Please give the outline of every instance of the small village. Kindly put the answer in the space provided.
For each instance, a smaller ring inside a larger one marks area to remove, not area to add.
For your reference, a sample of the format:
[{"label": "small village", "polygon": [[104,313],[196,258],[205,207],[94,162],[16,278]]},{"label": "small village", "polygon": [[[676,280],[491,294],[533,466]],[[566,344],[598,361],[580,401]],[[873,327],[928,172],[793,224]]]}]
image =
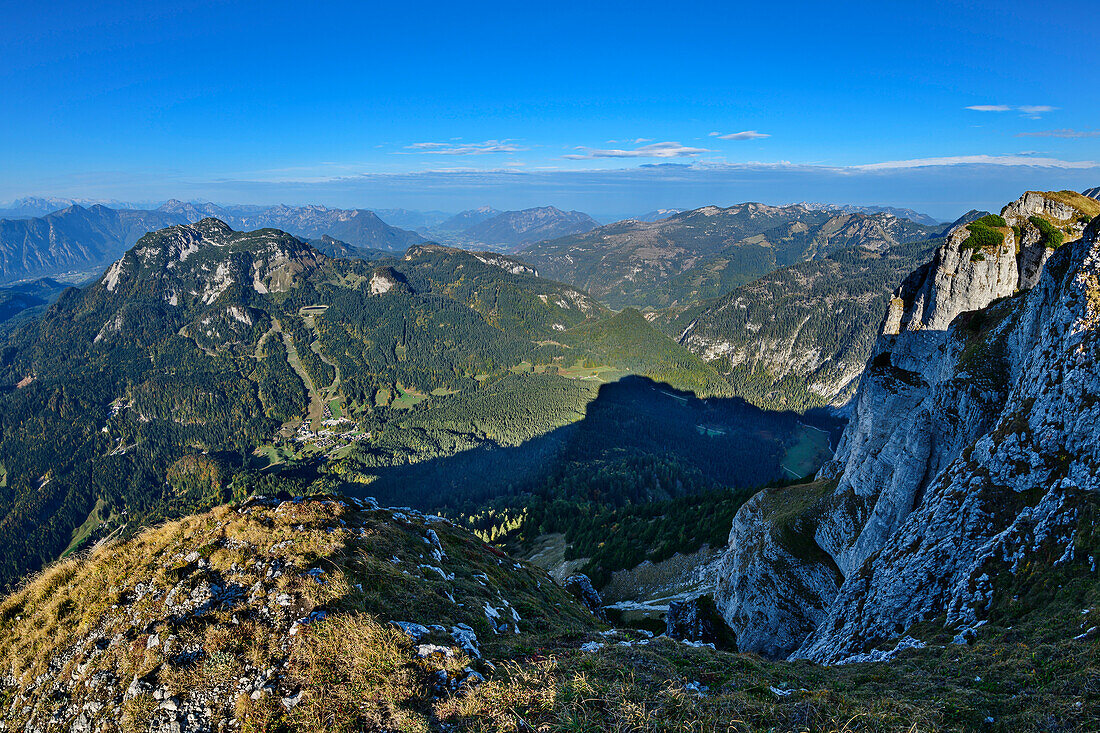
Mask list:
[{"label": "small village", "polygon": [[369,440],[371,436],[371,432],[361,432],[355,427],[356,423],[347,417],[334,417],[330,407],[327,402],[323,407],[323,415],[321,421],[321,429],[313,430],[311,420],[303,421],[294,434],[293,440],[298,443],[309,444],[325,453],[334,448],[341,448],[352,443],[356,443]]}]

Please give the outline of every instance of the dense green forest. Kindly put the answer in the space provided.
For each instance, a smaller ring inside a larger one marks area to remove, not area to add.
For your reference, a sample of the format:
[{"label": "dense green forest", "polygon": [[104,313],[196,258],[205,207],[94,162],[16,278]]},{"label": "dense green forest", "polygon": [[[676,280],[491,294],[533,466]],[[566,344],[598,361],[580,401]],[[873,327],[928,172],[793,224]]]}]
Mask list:
[{"label": "dense green forest", "polygon": [[[538,536],[553,533],[563,534],[567,544],[566,559],[587,558],[580,570],[588,575],[597,587],[604,585],[615,571],[633,568],[645,561],[660,562],[678,553],[692,553],[704,546],[721,547],[726,543],[734,515],[743,503],[755,493],[755,489],[727,490],[723,489],[691,494],[670,499],[618,505],[579,498],[558,498],[537,494],[524,497],[524,501],[491,506],[461,517],[463,524],[484,539],[519,554],[527,553]],[[658,464],[623,466],[670,479],[678,467]]]},{"label": "dense green forest", "polygon": [[[402,259],[333,259],[277,229],[235,233],[216,219],[148,234],[94,284],[67,291],[37,319],[22,323],[0,352],[0,543],[9,550],[0,560],[0,585],[11,585],[25,572],[118,528],[128,533],[143,525],[259,491],[296,494],[339,489],[455,514],[472,513],[486,503],[529,497],[630,507],[765,483],[783,474],[782,461],[801,430],[795,416],[765,413],[731,398],[731,386],[714,369],[650,326],[637,310],[614,314],[578,289],[538,277],[515,261],[432,246],[414,246]],[[622,380],[631,373],[655,380]]]}]

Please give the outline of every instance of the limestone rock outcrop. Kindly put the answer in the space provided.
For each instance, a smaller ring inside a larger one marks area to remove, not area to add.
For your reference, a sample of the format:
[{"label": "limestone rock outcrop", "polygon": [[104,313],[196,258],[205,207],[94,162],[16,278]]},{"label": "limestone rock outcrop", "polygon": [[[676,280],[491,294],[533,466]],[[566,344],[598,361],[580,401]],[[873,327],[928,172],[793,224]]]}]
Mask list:
[{"label": "limestone rock outcrop", "polygon": [[666,618],[666,635],[671,638],[696,644],[711,644],[718,648],[735,649],[736,644],[735,640],[716,609],[713,598],[705,595],[688,599],[670,601]]},{"label": "limestone rock outcrop", "polygon": [[[951,627],[979,622],[992,594],[990,564],[1024,556],[1054,542],[1065,550],[1075,521],[1074,495],[1100,490],[1096,457],[1100,442],[1100,338],[1100,219],[1084,230],[1082,212],[1051,194],[1028,193],[1004,209],[1003,244],[995,248],[970,248],[966,226],[951,232],[931,263],[915,271],[896,292],[858,392],[852,419],[831,462],[818,474],[820,490],[784,499],[781,489],[767,490],[742,507],[735,520],[716,598],[742,649],[836,663],[901,634],[914,623],[944,616]],[[1032,217],[1040,217],[1063,233],[1068,242],[1059,249],[1046,248]]]}]

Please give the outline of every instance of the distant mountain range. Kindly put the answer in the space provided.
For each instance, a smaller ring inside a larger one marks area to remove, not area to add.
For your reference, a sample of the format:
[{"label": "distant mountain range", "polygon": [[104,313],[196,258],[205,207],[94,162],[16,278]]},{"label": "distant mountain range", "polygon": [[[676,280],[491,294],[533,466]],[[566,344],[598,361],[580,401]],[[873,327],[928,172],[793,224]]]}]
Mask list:
[{"label": "distant mountain range", "polygon": [[41,197],[30,196],[18,199],[6,205],[0,206],[0,219],[9,218],[25,218],[40,217],[76,205],[84,207],[90,207],[98,204],[117,209],[142,209],[147,207],[119,201],[81,198]]},{"label": "distant mountain range", "polygon": [[854,213],[871,214],[884,213],[907,219],[916,223],[932,226],[940,225],[944,223],[927,215],[912,209],[887,206],[865,205],[843,205],[806,202],[797,204],[812,210],[825,211],[831,213]]},{"label": "distant mountain range", "polygon": [[[224,207],[209,203],[196,203],[170,200],[155,210],[112,208],[99,204],[86,208],[78,204],[39,217],[0,219],[0,283],[71,272],[92,274],[113,260],[146,233],[176,224],[193,223],[212,216],[241,229],[277,228],[307,240],[319,239],[326,235],[357,250],[402,251],[409,246],[427,241],[424,236],[388,225],[371,211],[332,209],[321,206],[242,206]],[[52,200],[25,200],[25,210],[52,205]]]},{"label": "distant mountain range", "polygon": [[502,212],[465,230],[466,235],[485,244],[516,246],[559,237],[587,232],[599,226],[598,222],[583,212],[575,211],[564,212],[552,206],[513,211]]},{"label": "distant mountain range", "polygon": [[193,203],[170,200],[157,210],[174,214],[184,219],[179,223],[193,223],[207,217],[216,218],[237,229],[248,230],[263,228],[275,228],[306,239],[314,239],[327,235],[355,247],[400,251],[414,244],[426,241],[423,236],[387,224],[372,211],[361,209],[334,209],[319,205],[299,206],[280,205],[267,207],[249,206],[236,206],[224,207],[209,203]]},{"label": "distant mountain range", "polygon": [[116,209],[97,204],[87,208],[75,204],[42,217],[0,220],[0,283],[70,272],[84,272],[90,274],[115,258],[147,232],[181,222],[180,218],[168,212]]},{"label": "distant mountain range", "polygon": [[436,229],[442,232],[462,232],[502,213],[504,213],[490,206],[484,206],[463,211],[448,218],[439,224]]},{"label": "distant mountain range", "polygon": [[514,211],[500,211],[489,206],[481,207],[461,212],[424,231],[427,236],[440,242],[456,246],[507,251],[536,242],[589,231],[599,226],[598,222],[585,213],[577,211],[563,211],[553,206],[539,207]]},{"label": "distant mountain range", "polygon": [[633,217],[639,221],[648,222],[656,222],[686,211],[686,209],[674,208],[663,208],[651,211],[641,216]]},{"label": "distant mountain range", "polygon": [[398,208],[372,209],[384,222],[392,226],[408,230],[423,231],[437,226],[452,215],[441,211],[423,211]]},{"label": "distant mountain range", "polygon": [[757,203],[746,203],[724,208],[710,206],[677,214],[656,222],[629,220],[603,226],[588,232],[530,245],[518,251],[519,256],[537,266],[543,275],[584,289],[616,309],[629,306],[658,308],[687,304],[720,295],[784,266],[821,257],[858,245],[876,252],[900,243],[922,240],[940,232],[942,227],[930,227],[888,214],[836,214],[795,205],[778,207]]}]

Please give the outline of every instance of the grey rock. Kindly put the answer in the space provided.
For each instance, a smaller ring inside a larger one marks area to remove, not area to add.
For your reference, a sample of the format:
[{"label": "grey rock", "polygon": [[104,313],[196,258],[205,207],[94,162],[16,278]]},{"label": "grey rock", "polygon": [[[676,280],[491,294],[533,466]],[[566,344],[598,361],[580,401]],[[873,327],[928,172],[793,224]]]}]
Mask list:
[{"label": "grey rock", "polygon": [[[769,502],[779,501],[783,490],[765,490],[744,505],[735,517],[715,599],[743,649],[832,663],[859,657],[881,642],[899,637],[911,624],[945,615],[949,627],[974,627],[992,595],[992,563],[1016,564],[1041,548],[1071,557],[1076,494],[1100,489],[1100,480],[1091,467],[1100,446],[1100,251],[1100,221],[1090,225],[1080,240],[1052,252],[1039,246],[1029,215],[1052,216],[1073,231],[1067,206],[1030,192],[1004,209],[1004,218],[1021,229],[1018,253],[1012,231],[1001,248],[976,261],[962,244],[968,233],[960,227],[951,232],[931,263],[913,273],[895,295],[858,391],[853,414],[832,461],[818,476],[838,482],[803,512],[813,522],[801,528],[806,546],[799,557],[781,542],[770,522]],[[1041,498],[1022,503],[1017,496],[1041,488]],[[992,306],[993,302],[1029,286],[1023,294]]]},{"label": "grey rock", "polygon": [[575,574],[565,579],[563,587],[575,597],[590,611],[598,618],[603,619],[605,615],[602,606],[602,598],[593,586],[590,579],[585,574]]},{"label": "grey rock", "polygon": [[427,627],[416,623],[404,621],[391,621],[390,623],[410,637],[413,641],[417,641],[429,635],[432,631]]},{"label": "grey rock", "polygon": [[459,624],[451,628],[450,634],[457,645],[469,656],[476,659],[481,657],[478,641],[474,630],[469,626],[465,624]]}]

